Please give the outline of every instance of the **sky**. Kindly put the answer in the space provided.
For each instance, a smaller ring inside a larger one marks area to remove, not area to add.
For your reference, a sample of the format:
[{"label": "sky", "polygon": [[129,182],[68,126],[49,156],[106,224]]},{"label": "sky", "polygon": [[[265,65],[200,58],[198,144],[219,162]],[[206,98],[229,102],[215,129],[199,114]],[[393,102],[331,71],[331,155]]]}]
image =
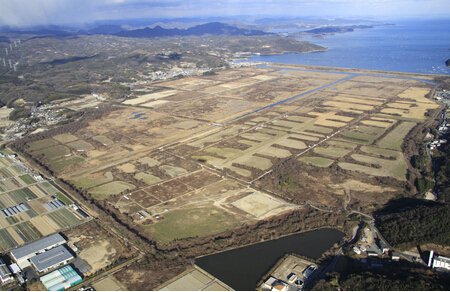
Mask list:
[{"label": "sky", "polygon": [[144,18],[168,18],[191,17],[228,16],[239,16],[243,15],[273,17],[309,17],[332,18],[342,17],[351,18],[366,18],[382,20],[404,18],[435,18],[450,17],[450,9],[449,0],[0,0],[0,25],[22,26],[55,24],[60,25],[68,25],[90,23],[100,20],[110,20]]}]

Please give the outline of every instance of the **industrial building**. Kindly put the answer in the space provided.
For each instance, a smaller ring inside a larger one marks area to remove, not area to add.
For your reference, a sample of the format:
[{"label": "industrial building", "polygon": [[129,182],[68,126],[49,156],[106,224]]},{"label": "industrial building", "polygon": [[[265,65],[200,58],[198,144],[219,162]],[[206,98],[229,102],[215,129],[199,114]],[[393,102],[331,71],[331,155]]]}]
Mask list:
[{"label": "industrial building", "polygon": [[4,261],[0,257],[0,284],[2,285],[10,282],[14,280],[14,278],[12,277],[10,272]]},{"label": "industrial building", "polygon": [[76,273],[71,266],[66,266],[46,275],[42,276],[40,279],[42,283],[48,291],[61,291],[65,289],[69,288],[83,281],[82,280],[81,276]]},{"label": "industrial building", "polygon": [[45,252],[45,251],[63,244],[67,241],[59,234],[55,234],[44,238],[43,238],[11,251],[11,255],[12,257],[21,269],[30,266],[30,262],[27,260],[29,259],[37,255],[37,254]]},{"label": "industrial building", "polygon": [[450,271],[450,258],[445,257],[441,256],[435,255],[433,250],[431,250],[429,259],[428,266],[435,269],[443,271]]},{"label": "industrial building", "polygon": [[67,262],[73,259],[73,255],[62,245],[59,246],[44,252],[37,255],[29,259],[30,262],[35,268],[38,272],[45,272],[62,264],[67,264]]}]

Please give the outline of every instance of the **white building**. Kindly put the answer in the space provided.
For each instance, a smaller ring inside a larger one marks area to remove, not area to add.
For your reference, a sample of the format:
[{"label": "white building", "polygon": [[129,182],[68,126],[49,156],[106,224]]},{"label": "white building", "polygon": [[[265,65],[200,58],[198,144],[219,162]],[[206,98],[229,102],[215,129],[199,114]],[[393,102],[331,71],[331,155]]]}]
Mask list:
[{"label": "white building", "polygon": [[11,251],[11,256],[21,269],[30,266],[30,262],[28,260],[36,255],[44,252],[60,245],[66,243],[66,241],[59,233],[52,235],[33,242],[21,247]]},{"label": "white building", "polygon": [[430,255],[428,265],[429,267],[440,270],[450,271],[450,258],[435,255],[433,249],[430,253]]}]

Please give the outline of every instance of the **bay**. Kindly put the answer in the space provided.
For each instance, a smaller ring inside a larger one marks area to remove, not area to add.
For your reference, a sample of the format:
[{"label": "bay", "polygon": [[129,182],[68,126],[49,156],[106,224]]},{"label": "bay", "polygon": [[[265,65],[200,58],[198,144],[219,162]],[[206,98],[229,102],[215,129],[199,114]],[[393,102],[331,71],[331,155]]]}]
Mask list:
[{"label": "bay", "polygon": [[322,38],[307,36],[301,39],[328,48],[328,51],[299,54],[290,54],[262,56],[255,55],[248,60],[257,61],[318,66],[364,69],[415,73],[442,74],[446,75],[450,74],[450,68],[446,68],[445,61],[450,58],[450,19],[443,19],[439,20],[416,20],[388,21],[397,25],[376,26],[372,29],[359,29],[351,32],[326,36]]}]

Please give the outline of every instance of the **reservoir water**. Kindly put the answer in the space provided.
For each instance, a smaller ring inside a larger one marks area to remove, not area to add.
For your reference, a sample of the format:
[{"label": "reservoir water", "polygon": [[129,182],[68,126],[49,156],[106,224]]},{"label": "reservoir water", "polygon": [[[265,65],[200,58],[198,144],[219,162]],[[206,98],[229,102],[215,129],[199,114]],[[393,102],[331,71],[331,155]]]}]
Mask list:
[{"label": "reservoir water", "polygon": [[314,231],[292,235],[278,239],[264,242],[196,259],[196,264],[201,268],[236,290],[244,290],[248,291],[255,290],[257,284],[261,279],[273,266],[280,259],[286,254],[294,253],[316,259],[320,258],[322,254],[343,238],[345,234],[337,230],[325,228]]},{"label": "reservoir water", "polygon": [[393,21],[388,23],[395,23],[395,26],[376,26],[372,29],[357,30],[353,32],[331,35],[324,38],[317,38],[309,36],[301,39],[328,48],[328,51],[302,54],[289,54],[262,56],[253,56],[248,60],[257,61],[333,67],[365,69],[391,71],[418,73],[443,74],[450,74],[450,68],[446,68],[445,61],[450,58],[450,19],[442,20],[402,21]]}]

